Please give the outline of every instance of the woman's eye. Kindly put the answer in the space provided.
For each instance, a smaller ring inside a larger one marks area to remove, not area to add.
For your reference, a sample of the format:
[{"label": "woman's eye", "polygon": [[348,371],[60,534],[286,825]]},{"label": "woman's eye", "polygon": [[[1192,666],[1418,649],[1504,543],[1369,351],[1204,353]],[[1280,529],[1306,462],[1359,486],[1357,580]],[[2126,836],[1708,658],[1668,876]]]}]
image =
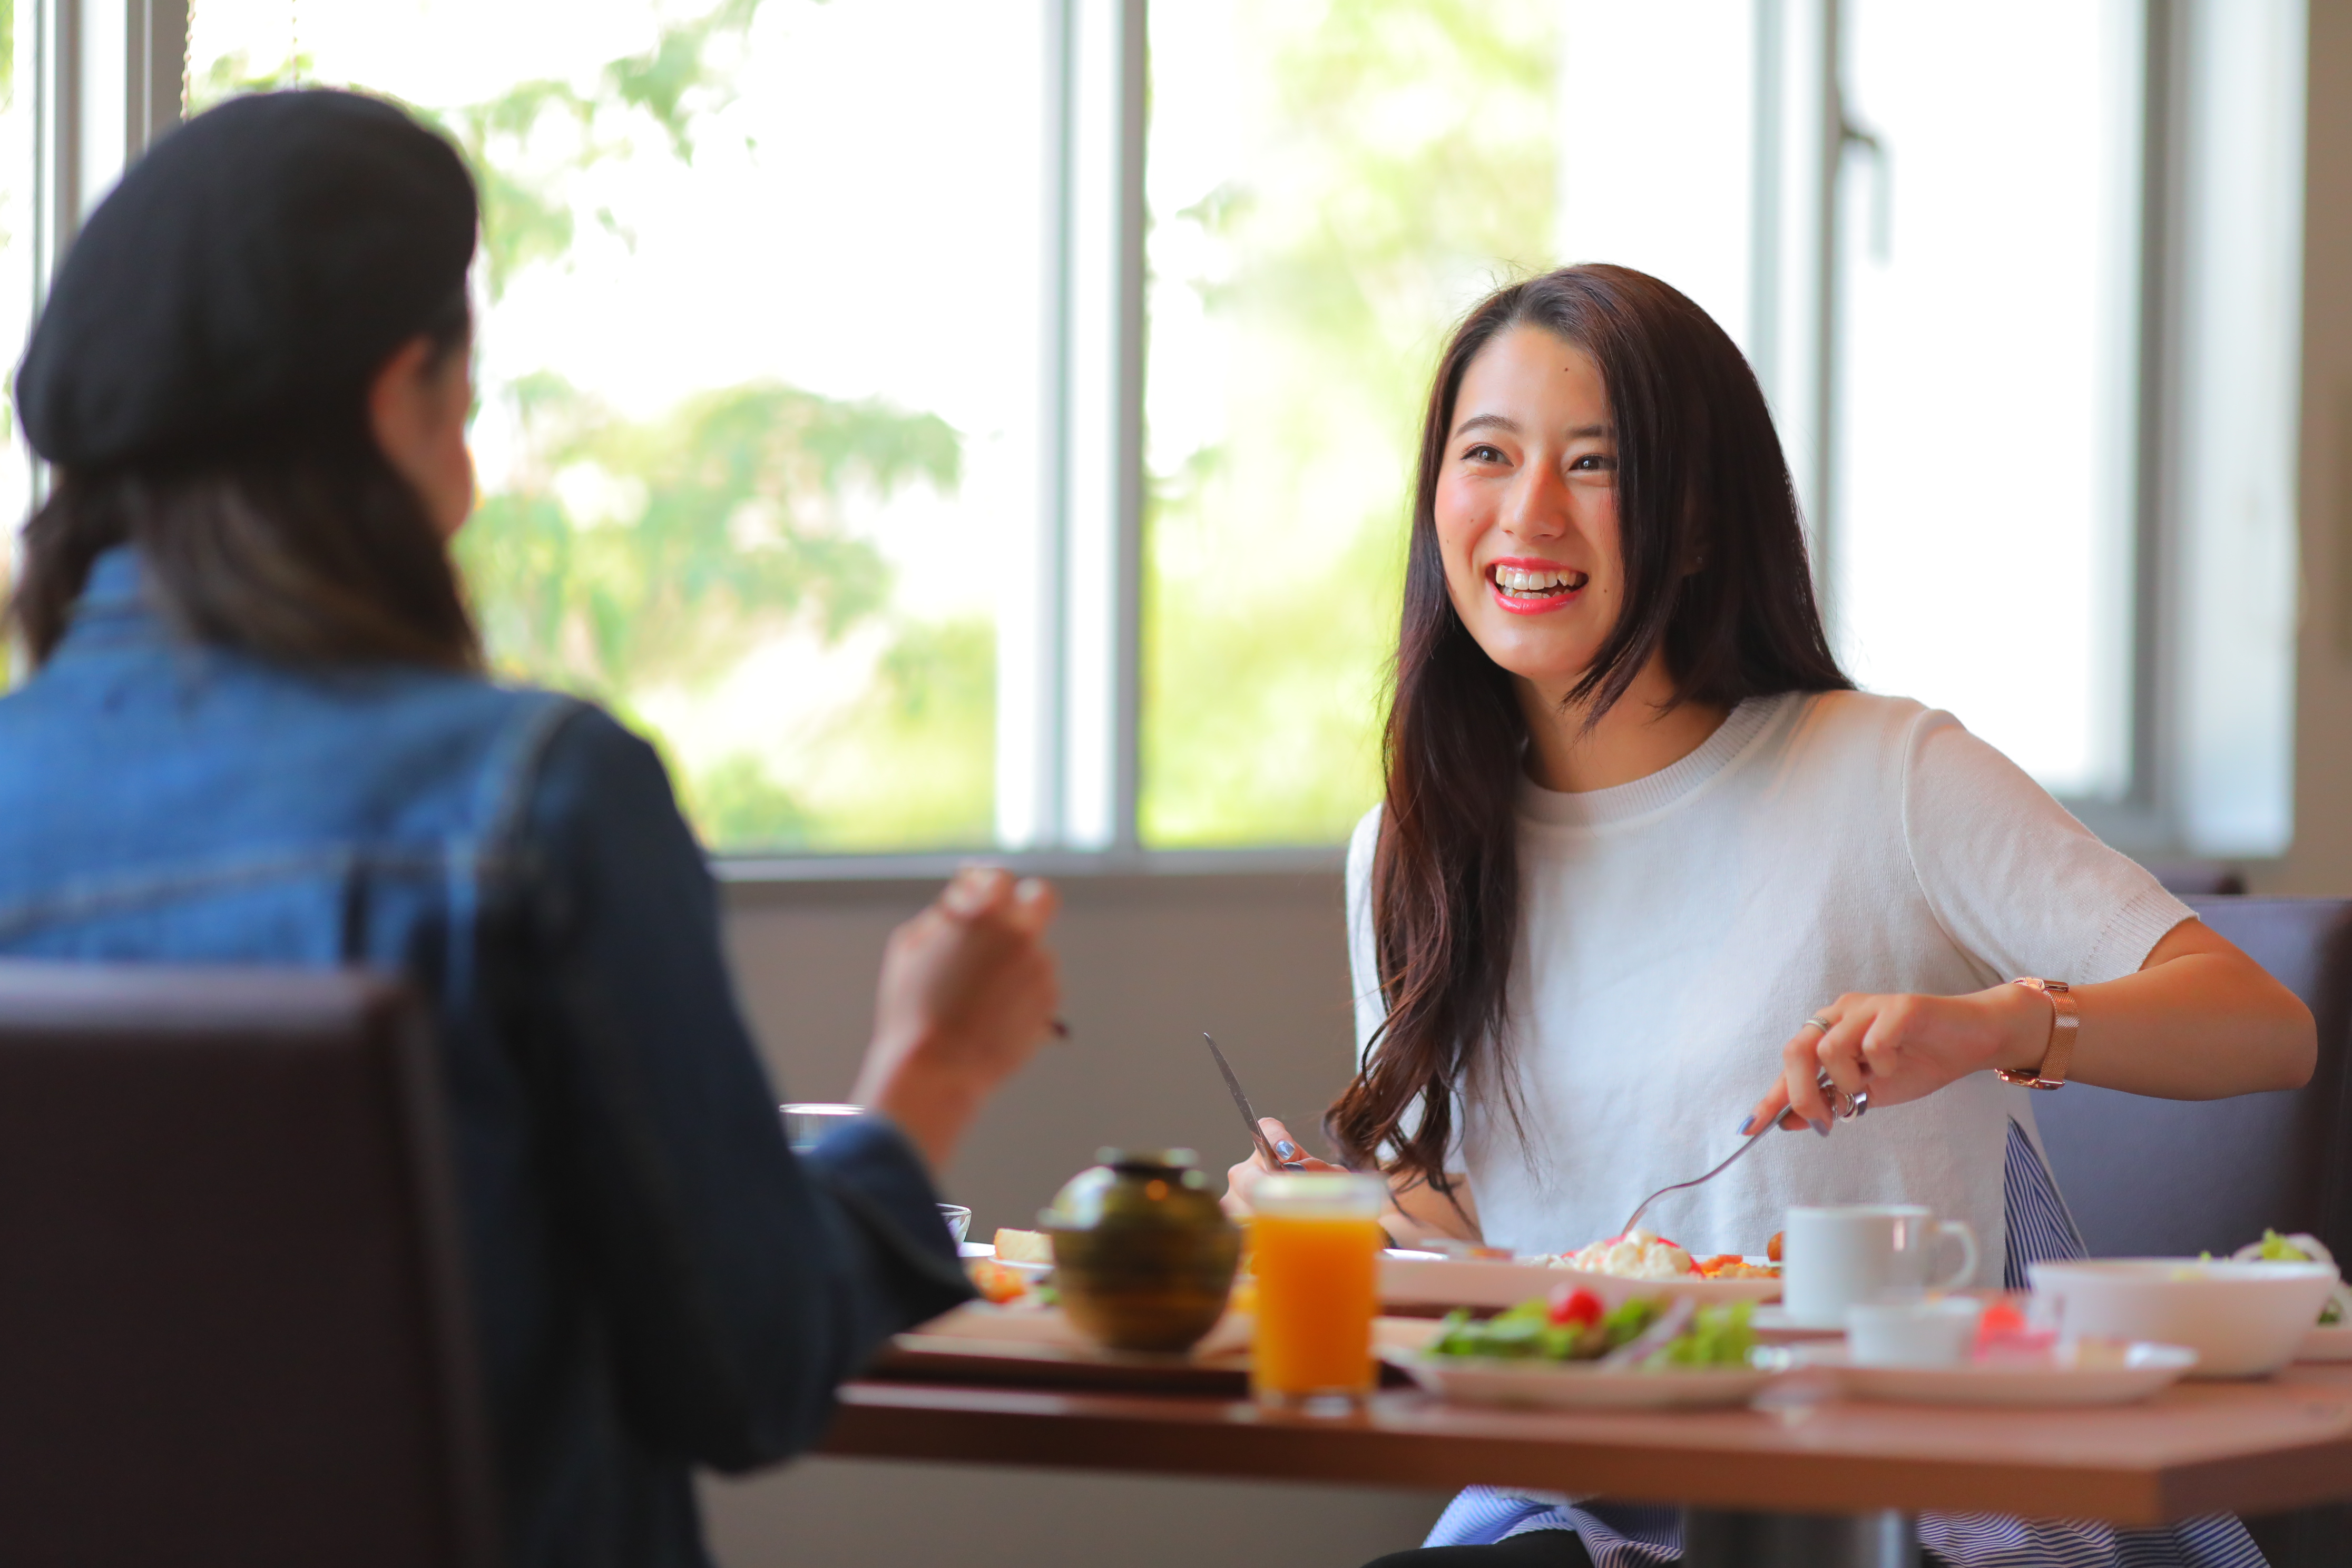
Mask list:
[{"label": "woman's eye", "polygon": [[1579,457],[1570,465],[1571,471],[1582,471],[1592,472],[1612,470],[1614,467],[1613,458],[1606,454],[1590,453]]},{"label": "woman's eye", "polygon": [[1506,460],[1500,451],[1489,445],[1478,444],[1465,450],[1463,456],[1466,461],[1500,463]]}]

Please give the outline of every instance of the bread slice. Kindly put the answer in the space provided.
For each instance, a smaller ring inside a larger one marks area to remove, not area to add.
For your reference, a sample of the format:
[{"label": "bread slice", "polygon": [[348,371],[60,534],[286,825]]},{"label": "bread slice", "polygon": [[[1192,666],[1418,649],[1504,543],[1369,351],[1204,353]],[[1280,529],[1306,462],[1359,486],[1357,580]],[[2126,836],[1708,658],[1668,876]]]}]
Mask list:
[{"label": "bread slice", "polygon": [[999,1227],[994,1234],[993,1247],[995,1256],[1000,1261],[1046,1264],[1054,1263],[1051,1237],[1045,1232]]}]

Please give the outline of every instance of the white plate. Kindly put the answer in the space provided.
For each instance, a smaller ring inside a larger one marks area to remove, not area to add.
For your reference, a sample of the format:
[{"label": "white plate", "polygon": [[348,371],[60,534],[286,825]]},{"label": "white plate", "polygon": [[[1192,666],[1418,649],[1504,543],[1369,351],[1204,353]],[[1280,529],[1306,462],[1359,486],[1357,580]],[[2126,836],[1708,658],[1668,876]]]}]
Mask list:
[{"label": "white plate", "polygon": [[1563,1284],[1590,1289],[1610,1309],[1630,1299],[1685,1295],[1708,1303],[1775,1300],[1782,1289],[1779,1279],[1710,1279],[1693,1275],[1671,1279],[1636,1279],[1549,1267],[1539,1259],[1453,1258],[1441,1254],[1393,1248],[1381,1254],[1379,1289],[1383,1301],[1410,1305],[1506,1308],[1546,1296]]},{"label": "white plate", "polygon": [[1547,1409],[1685,1409],[1738,1406],[1749,1401],[1776,1373],[1766,1369],[1717,1368],[1647,1372],[1629,1369],[1601,1369],[1590,1363],[1561,1363],[1428,1355],[1382,1347],[1381,1358],[1402,1368],[1423,1388],[1448,1401],[1475,1405]]},{"label": "white plate", "polygon": [[2041,1407],[2113,1405],[2142,1400],[2182,1377],[2197,1364],[2196,1352],[2184,1347],[2137,1342],[2122,1347],[2121,1365],[2073,1366],[2055,1357],[2037,1361],[1979,1363],[1929,1368],[1864,1367],[1851,1364],[1844,1346],[1824,1344],[1792,1347],[1799,1364],[1831,1372],[1846,1397],[1870,1401],[1978,1406]]},{"label": "white plate", "polygon": [[1041,1278],[1052,1272],[1052,1264],[997,1259],[992,1244],[984,1243],[963,1242],[959,1244],[961,1257],[965,1259],[986,1258],[999,1262],[1001,1266],[1032,1279]]},{"label": "white plate", "polygon": [[2315,1327],[2306,1331],[2299,1344],[2295,1360],[2307,1362],[2336,1362],[2352,1361],[2352,1322]]}]

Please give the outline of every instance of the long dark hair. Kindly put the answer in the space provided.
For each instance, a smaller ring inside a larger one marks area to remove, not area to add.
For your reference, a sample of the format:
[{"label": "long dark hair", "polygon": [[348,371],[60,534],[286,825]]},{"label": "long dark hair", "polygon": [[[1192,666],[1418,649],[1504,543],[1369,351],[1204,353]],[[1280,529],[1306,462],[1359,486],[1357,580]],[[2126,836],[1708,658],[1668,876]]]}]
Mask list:
[{"label": "long dark hair", "polygon": [[[453,563],[419,493],[386,459],[369,426],[362,388],[346,400],[289,416],[219,450],[165,461],[88,471],[59,470],[52,493],[25,526],[21,575],[7,608],[38,666],[63,638],[93,562],[107,550],[127,543],[138,548],[147,592],[182,636],[289,664],[404,663],[469,673],[482,667],[480,641]],[[437,372],[469,347],[470,316],[461,292],[421,332],[432,345],[426,369]]]},{"label": "long dark hair", "polygon": [[1479,647],[1452,605],[1436,531],[1435,500],[1460,385],[1468,363],[1499,333],[1522,324],[1539,327],[1592,356],[1606,384],[1617,458],[1617,503],[1626,590],[1620,617],[1567,700],[1595,719],[1619,700],[1661,648],[1679,702],[1722,704],[1787,691],[1850,689],[1832,652],[1815,604],[1796,494],[1759,385],[1736,345],[1697,305],[1662,281],[1622,267],[1568,267],[1497,290],[1465,317],[1441,357],[1424,413],[1391,701],[1383,743],[1387,791],[1370,889],[1379,980],[1388,1011],[1358,1075],[1331,1108],[1326,1124],[1345,1156],[1451,1194],[1445,1169],[1457,1089],[1506,1047],[1507,989],[1520,922],[1514,802],[1528,731],[1509,676]]}]

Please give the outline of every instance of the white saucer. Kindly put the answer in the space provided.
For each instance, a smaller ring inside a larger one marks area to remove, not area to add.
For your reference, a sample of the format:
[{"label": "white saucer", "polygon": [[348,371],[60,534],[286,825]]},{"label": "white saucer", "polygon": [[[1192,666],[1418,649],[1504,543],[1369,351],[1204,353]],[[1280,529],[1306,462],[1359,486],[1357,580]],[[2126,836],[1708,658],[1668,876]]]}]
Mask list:
[{"label": "white saucer", "polygon": [[2197,1352],[2184,1347],[2141,1342],[2117,1347],[2116,1359],[2090,1365],[2071,1364],[2063,1356],[1963,1363],[1946,1367],[1868,1367],[1853,1365],[1843,1344],[1808,1344],[1791,1348],[1798,1364],[1832,1373],[1844,1396],[1860,1400],[1955,1405],[2049,1407],[2122,1405],[2146,1398],[2181,1377],[2197,1364]]},{"label": "white saucer", "polygon": [[1051,1264],[996,1259],[992,1244],[968,1242],[959,1243],[960,1256],[965,1259],[984,1258],[999,1261],[1002,1267],[1031,1278],[1040,1278],[1053,1271]]}]

